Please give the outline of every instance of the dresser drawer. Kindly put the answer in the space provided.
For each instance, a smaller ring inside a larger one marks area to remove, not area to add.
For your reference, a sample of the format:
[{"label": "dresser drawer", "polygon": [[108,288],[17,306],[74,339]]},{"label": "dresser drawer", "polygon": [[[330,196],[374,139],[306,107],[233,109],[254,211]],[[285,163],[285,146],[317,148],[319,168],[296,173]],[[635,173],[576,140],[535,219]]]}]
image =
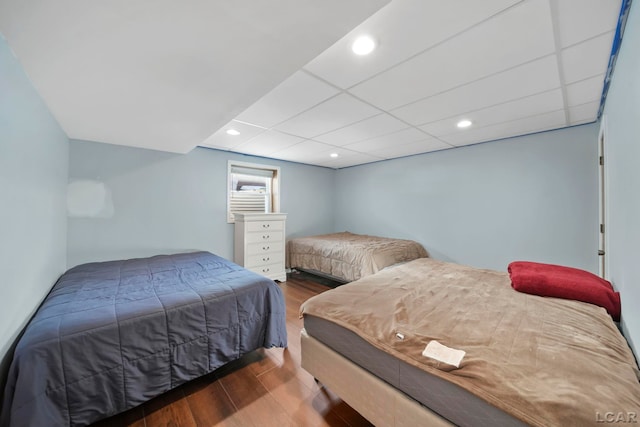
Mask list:
[{"label": "dresser drawer", "polygon": [[284,230],[284,221],[257,221],[253,222],[247,222],[246,227],[247,232],[273,231],[280,231]]},{"label": "dresser drawer", "polygon": [[275,264],[270,264],[261,266],[249,267],[250,266],[244,267],[249,270],[264,276],[271,278],[275,280],[274,277],[280,275],[283,270],[282,266],[277,263]]},{"label": "dresser drawer", "polygon": [[278,251],[280,252],[264,253],[265,254],[251,255],[247,256],[245,263],[245,267],[250,268],[261,266],[265,266],[269,264],[280,264],[284,261],[284,257],[282,251]]},{"label": "dresser drawer", "polygon": [[250,257],[250,256],[266,254],[273,253],[284,253],[284,246],[282,240],[277,242],[266,242],[252,243],[247,245],[247,248],[245,253],[245,257]]},{"label": "dresser drawer", "polygon": [[271,242],[281,242],[284,240],[283,231],[263,231],[261,232],[256,232],[246,233],[245,238],[247,243],[253,243],[262,242],[266,243]]}]

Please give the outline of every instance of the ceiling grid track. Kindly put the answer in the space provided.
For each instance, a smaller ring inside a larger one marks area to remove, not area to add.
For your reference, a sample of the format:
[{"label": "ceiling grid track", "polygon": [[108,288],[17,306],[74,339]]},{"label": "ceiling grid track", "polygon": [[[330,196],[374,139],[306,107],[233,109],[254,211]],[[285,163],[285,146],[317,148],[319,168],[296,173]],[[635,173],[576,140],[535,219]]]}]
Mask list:
[{"label": "ceiling grid track", "polygon": [[555,52],[557,63],[560,82],[560,89],[561,89],[564,107],[565,121],[565,126],[570,126],[570,118],[565,76],[564,67],[561,59],[561,55],[563,50],[560,41],[557,4],[556,0],[549,0],[552,13],[550,18],[552,23],[555,46],[556,51]]}]

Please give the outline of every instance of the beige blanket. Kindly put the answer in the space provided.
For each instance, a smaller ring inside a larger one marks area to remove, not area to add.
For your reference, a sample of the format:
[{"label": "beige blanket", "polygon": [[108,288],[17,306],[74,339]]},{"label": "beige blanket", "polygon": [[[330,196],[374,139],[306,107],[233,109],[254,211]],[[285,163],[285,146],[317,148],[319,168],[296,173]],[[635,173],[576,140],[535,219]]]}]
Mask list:
[{"label": "beige blanket", "polygon": [[292,239],[287,242],[287,266],[317,271],[350,282],[377,272],[388,266],[428,256],[427,252],[422,245],[414,241],[355,234],[348,232],[337,233]]},{"label": "beige blanket", "polygon": [[[401,265],[326,292],[310,299],[302,305],[300,312],[332,321],[355,332],[375,346],[411,364],[460,386],[525,422],[537,426],[571,426],[602,425],[604,420],[622,417],[640,422],[640,389],[637,366],[629,347],[604,309],[588,303],[529,295],[512,290],[507,273],[456,265],[425,258]],[[431,340],[467,352],[458,368],[425,357],[420,354]],[[398,339],[397,332],[405,335],[403,340]]]}]

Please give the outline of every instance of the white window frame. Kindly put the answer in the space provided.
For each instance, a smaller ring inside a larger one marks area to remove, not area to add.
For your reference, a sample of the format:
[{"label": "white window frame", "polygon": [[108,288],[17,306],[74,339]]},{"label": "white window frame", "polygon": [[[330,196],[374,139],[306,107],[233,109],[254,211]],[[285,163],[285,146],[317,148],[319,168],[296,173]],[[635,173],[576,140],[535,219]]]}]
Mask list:
[{"label": "white window frame", "polygon": [[271,188],[270,213],[280,213],[280,190],[281,172],[280,167],[269,165],[259,164],[230,160],[228,160],[227,181],[227,223],[236,223],[231,209],[232,181],[232,171],[234,168],[253,169],[273,172],[273,176],[271,184]]}]

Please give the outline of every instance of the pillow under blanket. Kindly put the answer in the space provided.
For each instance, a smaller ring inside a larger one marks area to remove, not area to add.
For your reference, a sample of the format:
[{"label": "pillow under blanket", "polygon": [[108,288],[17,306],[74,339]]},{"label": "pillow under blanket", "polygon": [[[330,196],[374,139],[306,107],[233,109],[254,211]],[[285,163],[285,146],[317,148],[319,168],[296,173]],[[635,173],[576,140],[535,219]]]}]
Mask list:
[{"label": "pillow under blanket", "polygon": [[576,300],[604,307],[616,322],[620,319],[620,294],[614,291],[610,282],[584,270],[563,266],[524,261],[515,261],[509,264],[508,269],[511,279],[513,288],[518,291],[530,294]]}]

